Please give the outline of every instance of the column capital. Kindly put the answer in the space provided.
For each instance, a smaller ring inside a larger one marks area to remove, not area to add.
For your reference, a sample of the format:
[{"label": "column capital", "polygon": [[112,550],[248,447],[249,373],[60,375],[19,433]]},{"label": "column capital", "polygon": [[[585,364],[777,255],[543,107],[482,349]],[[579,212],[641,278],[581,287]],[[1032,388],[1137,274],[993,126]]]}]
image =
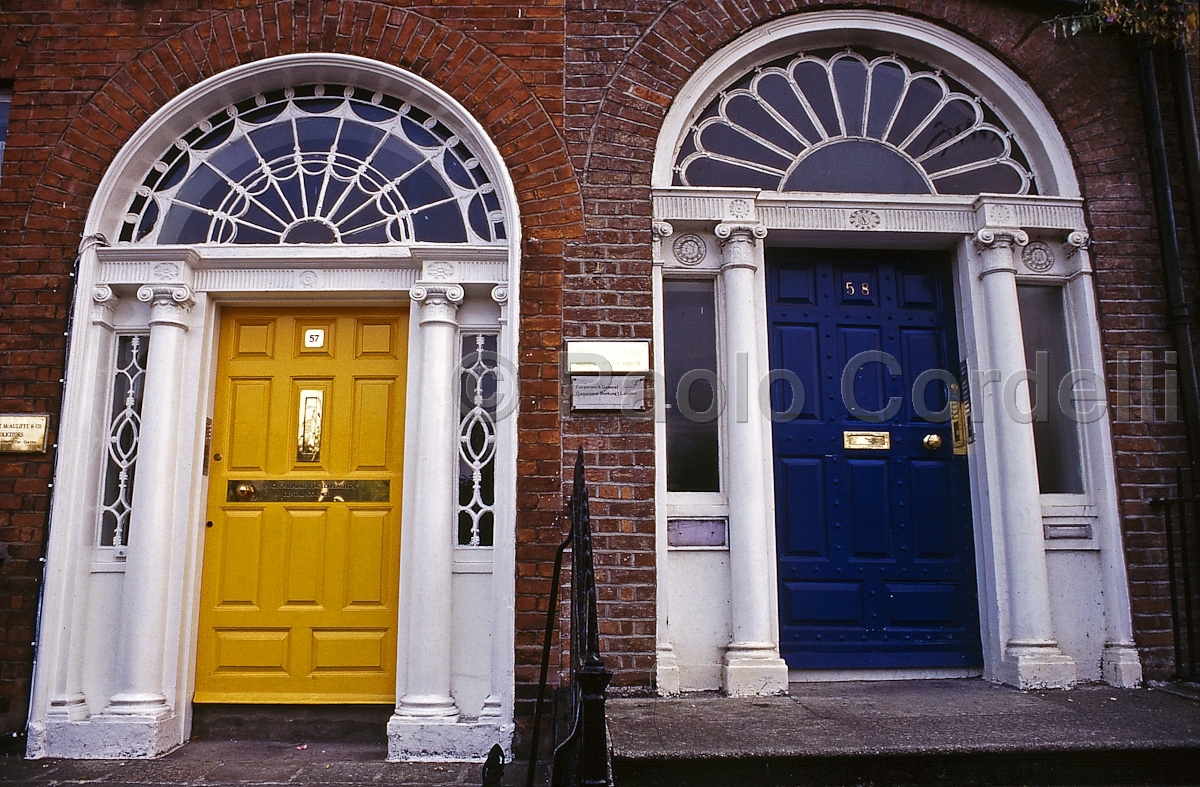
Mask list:
[{"label": "column capital", "polygon": [[457,326],[457,308],[464,298],[464,291],[461,285],[450,283],[418,283],[410,289],[410,299],[421,306],[420,324],[439,322]]},{"label": "column capital", "polygon": [[1075,256],[1087,248],[1091,240],[1089,233],[1085,230],[1077,230],[1068,234],[1064,244],[1064,250],[1068,259]]},{"label": "column capital", "polygon": [[657,267],[661,267],[665,262],[664,256],[662,250],[662,245],[664,240],[672,235],[674,230],[670,223],[663,221],[653,221],[652,226],[652,264]]},{"label": "column capital", "polygon": [[723,223],[716,225],[715,234],[723,245],[732,242],[752,242],[765,238],[767,234],[767,228],[759,223]]},{"label": "column capital", "polygon": [[992,248],[1006,248],[1011,249],[1029,244],[1029,235],[1021,229],[985,227],[974,234],[973,242],[980,251]]},{"label": "column capital", "polygon": [[744,268],[757,271],[758,263],[753,251],[757,241],[766,237],[767,231],[765,226],[755,223],[721,223],[716,226],[715,233],[721,245],[722,251],[721,271],[725,271],[736,268]]},{"label": "column capital", "polygon": [[112,330],[114,326],[114,319],[116,306],[119,300],[110,286],[106,284],[99,284],[94,287],[92,296],[95,307],[92,320],[93,324]]},{"label": "column capital", "polygon": [[150,304],[151,310],[149,325],[172,325],[185,329],[189,328],[187,317],[195,302],[193,289],[185,285],[174,283],[145,285],[139,288],[136,296],[138,300]]}]

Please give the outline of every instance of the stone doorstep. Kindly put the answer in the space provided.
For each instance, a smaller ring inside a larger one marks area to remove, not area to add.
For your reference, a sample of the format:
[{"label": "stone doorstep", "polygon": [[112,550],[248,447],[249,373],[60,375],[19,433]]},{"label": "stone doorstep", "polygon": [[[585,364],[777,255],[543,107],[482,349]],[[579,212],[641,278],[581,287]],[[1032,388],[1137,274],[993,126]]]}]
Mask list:
[{"label": "stone doorstep", "polygon": [[[226,785],[325,784],[350,785],[425,785],[441,787],[478,787],[481,783],[481,764],[464,762],[386,763],[387,747],[384,743],[264,741],[194,740],[163,757],[151,760],[23,760],[18,756],[0,757],[0,785],[63,785],[95,782],[130,787],[137,785],[176,785],[191,787],[222,787]],[[524,762],[507,765],[502,783],[507,787],[523,787],[525,780]],[[539,778],[537,787],[545,787],[548,781]]]},{"label": "stone doorstep", "polygon": [[618,699],[607,702],[615,787],[719,784],[725,786],[872,784],[882,785],[1061,784],[1200,784],[1200,701],[1154,688],[1130,690],[1090,685],[1067,691],[1018,691],[976,679],[791,684],[789,697],[732,699],[706,693],[667,698]]}]

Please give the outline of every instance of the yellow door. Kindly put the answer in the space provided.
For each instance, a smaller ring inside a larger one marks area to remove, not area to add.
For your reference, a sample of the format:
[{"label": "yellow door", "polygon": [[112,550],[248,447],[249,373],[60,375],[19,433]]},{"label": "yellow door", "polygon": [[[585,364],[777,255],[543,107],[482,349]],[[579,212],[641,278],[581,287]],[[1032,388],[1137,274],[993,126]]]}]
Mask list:
[{"label": "yellow door", "polygon": [[226,309],[222,318],[212,444],[195,695],[195,702],[254,703],[381,703],[394,701],[403,423],[408,314],[401,310],[276,310]]}]

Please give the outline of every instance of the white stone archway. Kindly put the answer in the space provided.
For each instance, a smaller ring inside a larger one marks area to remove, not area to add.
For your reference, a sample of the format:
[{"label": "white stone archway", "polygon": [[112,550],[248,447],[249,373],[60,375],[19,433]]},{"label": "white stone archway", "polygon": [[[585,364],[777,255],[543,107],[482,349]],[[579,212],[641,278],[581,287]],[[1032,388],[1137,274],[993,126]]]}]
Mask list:
[{"label": "white stone archway", "polygon": [[[29,755],[96,758],[157,756],[187,740],[193,687],[207,479],[206,434],[211,426],[220,309],[225,305],[300,306],[411,304],[405,424],[403,530],[395,712],[388,726],[389,756],[398,759],[482,758],[496,741],[510,749],[513,729],[513,624],[516,437],[515,380],[510,367],[497,372],[509,386],[491,413],[495,492],[491,543],[459,535],[462,412],[454,396],[466,336],[486,335],[500,362],[516,357],[516,333],[508,315],[517,295],[521,217],[505,163],[481,125],[455,99],[421,78],[388,64],[345,55],[307,54],[273,58],[232,69],[196,85],[162,107],[124,146],[103,179],[88,218],[78,268],[64,409],[55,485],[42,624],[32,702]],[[453,146],[470,151],[497,200],[485,219],[503,226],[494,234],[458,242],[426,241],[409,233],[366,244],[141,243],[124,229],[137,224],[145,180],[181,136],[240,101],[316,83],[395,98],[399,113],[419,112],[428,129],[451,135],[429,145],[439,156]],[[102,528],[115,359],[123,338],[149,335],[150,357],[134,364],[144,392],[135,444],[139,471],[127,509],[129,541]]]},{"label": "white stone archway", "polygon": [[[988,375],[1021,380],[1026,366],[1017,296],[1019,283],[1062,288],[1074,368],[1090,371],[1103,401],[1104,372],[1081,193],[1063,137],[1032,88],[986,50],[934,24],[884,11],[838,10],[800,13],[765,24],[717,51],[685,84],[665,118],[653,164],[657,365],[663,369],[663,280],[697,279],[715,282],[719,354],[730,391],[738,374],[753,382],[768,375],[763,243],[800,247],[944,249],[952,254],[960,344],[974,370],[987,370],[969,387],[976,436],[969,457],[985,678],[1022,687],[1069,687],[1079,680],[1099,680],[1128,687],[1140,683],[1141,669],[1133,639],[1107,414],[1078,426],[1085,486],[1079,494],[1041,494],[1032,425],[1009,416],[1000,387]],[[771,62],[800,53],[858,47],[913,58],[969,87],[1006,126],[1025,154],[1039,193],[899,195],[773,191],[679,185],[675,169],[686,134],[705,109],[740,79]],[[686,493],[667,491],[664,418],[658,419],[658,690],[720,689],[734,695],[784,692],[789,676],[777,650],[779,641],[770,420],[735,414],[735,403],[720,420],[722,492]],[[670,519],[726,519],[727,546],[670,548]],[[923,677],[957,674],[944,671],[824,670],[791,673],[792,680]],[[1017,385],[1021,408],[1028,412],[1028,390]]]}]

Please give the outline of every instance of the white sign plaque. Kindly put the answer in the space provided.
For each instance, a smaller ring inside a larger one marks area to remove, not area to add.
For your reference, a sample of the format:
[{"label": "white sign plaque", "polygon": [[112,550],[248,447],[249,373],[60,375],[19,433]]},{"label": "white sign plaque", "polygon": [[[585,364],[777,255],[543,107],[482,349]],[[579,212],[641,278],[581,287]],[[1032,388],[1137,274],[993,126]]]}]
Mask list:
[{"label": "white sign plaque", "polygon": [[638,375],[618,376],[576,376],[572,375],[572,410],[616,410],[639,411],[643,409],[645,404],[644,389],[644,378]]},{"label": "white sign plaque", "polygon": [[38,453],[45,452],[49,415],[28,415],[0,414],[0,452]]},{"label": "white sign plaque", "polygon": [[650,372],[649,342],[644,340],[632,341],[567,341],[568,374],[606,373],[625,374],[642,374]]}]

